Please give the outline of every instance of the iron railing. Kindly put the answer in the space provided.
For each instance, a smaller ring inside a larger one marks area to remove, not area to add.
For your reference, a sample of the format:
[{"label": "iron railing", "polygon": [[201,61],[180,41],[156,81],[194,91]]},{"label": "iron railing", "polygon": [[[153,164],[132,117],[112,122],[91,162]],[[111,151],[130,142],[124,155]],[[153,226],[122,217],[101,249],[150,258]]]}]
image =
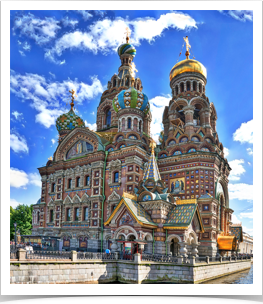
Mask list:
[{"label": "iron railing", "polygon": [[84,260],[91,260],[95,259],[108,260],[113,260],[115,259],[115,255],[112,253],[101,253],[83,252],[78,252],[77,255],[77,259]]},{"label": "iron railing", "polygon": [[26,254],[26,259],[52,259],[67,260],[71,260],[71,252],[55,251],[27,251]]},{"label": "iron railing", "polygon": [[173,256],[164,255],[160,255],[154,254],[156,255],[148,254],[142,254],[141,258],[143,262],[144,261],[148,261],[163,262],[176,263],[178,262],[178,258]]}]

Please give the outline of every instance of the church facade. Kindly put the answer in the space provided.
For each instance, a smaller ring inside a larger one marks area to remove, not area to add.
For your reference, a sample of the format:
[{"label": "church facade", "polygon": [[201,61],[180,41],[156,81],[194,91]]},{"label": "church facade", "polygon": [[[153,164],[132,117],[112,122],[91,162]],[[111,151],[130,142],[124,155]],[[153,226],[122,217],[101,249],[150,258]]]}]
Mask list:
[{"label": "church facade", "polygon": [[59,135],[59,144],[53,156],[44,167],[38,168],[42,181],[41,198],[33,208],[33,235],[57,236],[63,239],[63,249],[77,249],[91,251],[103,251],[110,247],[114,252],[121,249],[120,241],[144,242],[144,251],[150,253],[181,255],[215,255],[220,251],[219,237],[229,236],[233,247],[224,250],[234,250],[234,244],[238,240],[231,233],[231,218],[233,211],[229,206],[228,177],[231,169],[224,155],[223,147],[216,130],[217,113],[214,104],[210,102],[205,92],[207,76],[205,67],[199,62],[189,58],[189,48],[187,43],[186,59],[176,64],[170,72],[170,85],[172,92],[172,98],[163,113],[163,129],[160,133],[159,144],[155,144],[151,137],[150,127],[152,118],[147,96],[142,90],[142,81],[135,77],[135,66],[133,62],[136,52],[127,35],[126,42],[117,49],[121,62],[118,73],[113,75],[101,97],[97,110],[97,132],[91,131],[74,111],[74,91],[71,91],[72,99],[70,111],[58,117],[56,124]]}]

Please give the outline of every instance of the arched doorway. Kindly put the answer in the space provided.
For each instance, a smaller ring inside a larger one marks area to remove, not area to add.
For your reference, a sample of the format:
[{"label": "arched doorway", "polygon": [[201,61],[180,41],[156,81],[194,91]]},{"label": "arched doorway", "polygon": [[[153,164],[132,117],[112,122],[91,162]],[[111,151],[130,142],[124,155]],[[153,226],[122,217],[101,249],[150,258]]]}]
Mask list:
[{"label": "arched doorway", "polygon": [[172,256],[178,256],[179,254],[180,247],[179,242],[180,241],[176,238],[174,238],[171,240],[170,251],[172,254]]}]

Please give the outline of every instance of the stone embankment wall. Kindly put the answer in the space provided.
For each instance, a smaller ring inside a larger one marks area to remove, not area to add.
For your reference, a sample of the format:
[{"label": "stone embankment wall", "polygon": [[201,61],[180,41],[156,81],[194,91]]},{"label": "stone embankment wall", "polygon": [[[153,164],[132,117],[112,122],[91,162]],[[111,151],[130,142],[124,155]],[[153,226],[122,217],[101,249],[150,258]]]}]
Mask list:
[{"label": "stone embankment wall", "polygon": [[125,283],[133,283],[133,284],[166,282],[175,283],[199,283],[233,273],[251,268],[251,261],[244,260],[242,261],[230,261],[218,263],[213,263],[209,264],[205,263],[192,265],[186,264],[179,265],[157,262],[144,262],[124,261],[120,260],[114,261],[104,261],[100,260],[86,261],[79,261],[75,263],[71,261],[35,261],[31,261],[19,262],[15,261],[10,263],[10,283],[17,284],[42,284],[75,283],[83,282],[93,284],[119,281]]}]

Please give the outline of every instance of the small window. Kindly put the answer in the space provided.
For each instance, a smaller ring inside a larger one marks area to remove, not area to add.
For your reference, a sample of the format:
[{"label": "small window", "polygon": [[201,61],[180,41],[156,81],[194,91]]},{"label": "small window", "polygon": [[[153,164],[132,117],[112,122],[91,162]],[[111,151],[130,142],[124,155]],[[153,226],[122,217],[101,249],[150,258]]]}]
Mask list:
[{"label": "small window", "polygon": [[38,211],[37,216],[37,222],[39,222],[40,218],[40,213]]},{"label": "small window", "polygon": [[54,218],[54,211],[52,210],[50,210],[50,222],[53,222]]},{"label": "small window", "polygon": [[89,212],[88,207],[85,207],[84,210],[84,221],[87,221],[88,219],[88,210]]},{"label": "small window", "polygon": [[72,187],[72,179],[69,179],[68,182],[68,188],[71,189]]},{"label": "small window", "polygon": [[52,185],[51,192],[55,192],[55,183],[52,183]]},{"label": "small window", "polygon": [[209,205],[203,205],[203,211],[209,211]]},{"label": "small window", "polygon": [[[106,113],[106,123],[107,127],[110,127],[111,123],[111,113],[110,108]],[[116,78],[115,80],[115,87],[116,85]]]},{"label": "small window", "polygon": [[85,183],[86,186],[89,186],[90,182],[90,177],[88,176],[86,176]]},{"label": "small window", "polygon": [[66,212],[66,221],[70,221],[71,214],[71,210],[69,207]]},{"label": "small window", "polygon": [[131,118],[128,118],[128,129],[131,129]]},{"label": "small window", "polygon": [[114,175],[114,183],[118,183],[119,181],[119,172],[115,172]]},{"label": "small window", "polygon": [[76,187],[80,187],[80,177],[77,177],[76,180]]},{"label": "small window", "polygon": [[78,221],[79,219],[79,208],[75,208],[75,221]]}]

